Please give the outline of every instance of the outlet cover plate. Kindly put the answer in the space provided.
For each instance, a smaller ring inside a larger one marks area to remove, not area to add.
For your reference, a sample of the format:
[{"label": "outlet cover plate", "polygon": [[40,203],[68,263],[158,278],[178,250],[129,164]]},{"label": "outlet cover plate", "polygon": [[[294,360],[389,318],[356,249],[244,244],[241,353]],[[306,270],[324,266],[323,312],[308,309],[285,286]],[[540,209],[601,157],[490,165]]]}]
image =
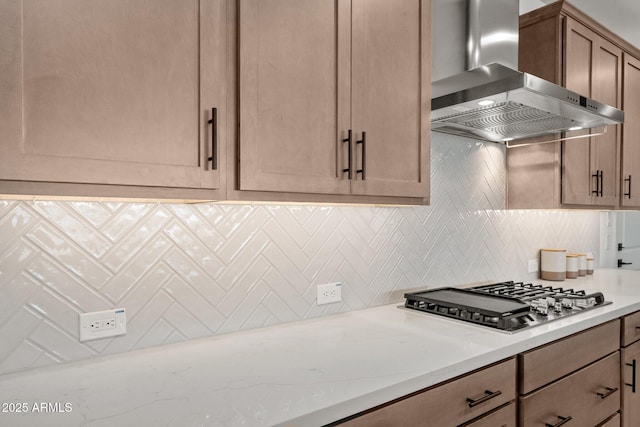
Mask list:
[{"label": "outlet cover plate", "polygon": [[337,282],[317,286],[317,305],[322,305],[342,301],[341,288],[341,282]]},{"label": "outlet cover plate", "polygon": [[79,341],[82,342],[97,339],[104,338],[126,334],[126,313],[124,308],[79,314]]}]

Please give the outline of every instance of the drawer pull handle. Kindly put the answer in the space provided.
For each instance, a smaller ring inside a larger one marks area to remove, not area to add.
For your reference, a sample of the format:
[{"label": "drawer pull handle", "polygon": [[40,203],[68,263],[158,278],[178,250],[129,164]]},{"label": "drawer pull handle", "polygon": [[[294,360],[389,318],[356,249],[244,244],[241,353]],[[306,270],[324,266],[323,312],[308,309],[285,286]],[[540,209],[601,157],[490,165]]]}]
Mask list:
[{"label": "drawer pull handle", "polygon": [[636,359],[633,359],[632,363],[626,363],[626,365],[632,367],[632,383],[625,383],[625,385],[631,387],[632,393],[636,393],[636,368],[637,364],[636,363]]},{"label": "drawer pull handle", "polygon": [[573,418],[570,416],[566,417],[558,416],[559,422],[553,425],[548,423],[545,423],[545,427],[559,427],[565,424],[571,420]]},{"label": "drawer pull handle", "polygon": [[596,393],[601,399],[605,399],[606,398],[617,391],[618,391],[618,388],[614,388],[606,387],[605,388],[607,391],[603,393],[598,392]]},{"label": "drawer pull handle", "polygon": [[485,396],[481,398],[476,400],[469,398],[466,399],[469,408],[475,407],[476,406],[502,394],[503,393],[499,390],[498,390],[494,392],[487,390],[485,392]]}]

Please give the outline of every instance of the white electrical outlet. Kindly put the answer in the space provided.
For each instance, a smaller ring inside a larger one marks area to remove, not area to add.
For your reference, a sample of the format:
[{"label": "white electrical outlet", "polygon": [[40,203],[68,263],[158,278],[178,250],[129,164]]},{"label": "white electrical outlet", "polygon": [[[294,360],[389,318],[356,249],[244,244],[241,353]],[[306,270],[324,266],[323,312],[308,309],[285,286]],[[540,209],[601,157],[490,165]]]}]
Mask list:
[{"label": "white electrical outlet", "polygon": [[79,340],[82,342],[102,338],[126,334],[126,317],[125,308],[86,313],[79,314]]},{"label": "white electrical outlet", "polygon": [[317,305],[329,304],[330,303],[339,302],[342,300],[341,289],[341,283],[339,282],[316,286],[317,288]]},{"label": "white electrical outlet", "polygon": [[528,260],[528,273],[534,273],[538,272],[539,267],[539,263],[537,259],[530,259],[532,260]]}]

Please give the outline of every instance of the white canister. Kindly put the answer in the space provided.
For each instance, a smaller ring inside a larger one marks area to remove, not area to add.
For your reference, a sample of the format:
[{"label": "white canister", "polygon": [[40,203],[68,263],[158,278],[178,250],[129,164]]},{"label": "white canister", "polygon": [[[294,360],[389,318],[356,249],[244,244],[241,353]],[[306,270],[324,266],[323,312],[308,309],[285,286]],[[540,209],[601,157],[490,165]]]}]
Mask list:
[{"label": "white canister", "polygon": [[566,268],[566,249],[540,249],[540,278],[544,280],[561,281],[565,280]]},{"label": "white canister", "polygon": [[587,257],[587,274],[589,275],[593,274],[594,270],[594,258],[591,258]]},{"label": "white canister", "polygon": [[578,275],[581,276],[586,276],[587,270],[587,256],[585,253],[576,254],[578,255]]},{"label": "white canister", "polygon": [[578,255],[574,254],[568,254],[566,257],[566,279],[574,279],[578,277]]}]

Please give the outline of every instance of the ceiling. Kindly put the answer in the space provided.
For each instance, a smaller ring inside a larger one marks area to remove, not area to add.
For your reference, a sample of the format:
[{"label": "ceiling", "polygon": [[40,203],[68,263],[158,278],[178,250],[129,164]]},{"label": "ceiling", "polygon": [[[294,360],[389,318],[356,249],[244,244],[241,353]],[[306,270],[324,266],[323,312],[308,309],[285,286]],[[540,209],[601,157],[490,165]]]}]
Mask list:
[{"label": "ceiling", "polygon": [[[610,30],[640,49],[640,30],[638,23],[640,20],[640,1],[636,0],[569,0],[568,2],[606,27]],[[554,0],[520,0],[520,12],[521,14],[553,2]]]}]

